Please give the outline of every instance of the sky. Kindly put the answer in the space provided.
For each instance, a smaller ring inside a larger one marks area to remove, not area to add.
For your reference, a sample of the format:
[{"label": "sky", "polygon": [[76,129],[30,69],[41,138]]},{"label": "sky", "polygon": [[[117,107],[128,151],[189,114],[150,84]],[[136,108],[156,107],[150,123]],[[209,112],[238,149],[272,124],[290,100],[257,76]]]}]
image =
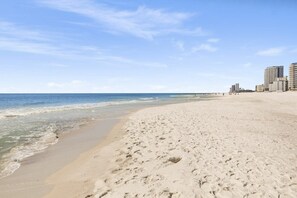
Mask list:
[{"label": "sky", "polygon": [[0,93],[115,93],[218,92],[227,92],[231,84],[240,83],[241,88],[254,89],[255,85],[263,83],[264,69],[268,66],[281,65],[285,66],[285,75],[288,75],[288,66],[293,62],[297,62],[297,30],[296,26],[297,16],[296,12],[297,0],[186,0],[180,1],[162,0],[50,0],[12,0],[0,2]]}]

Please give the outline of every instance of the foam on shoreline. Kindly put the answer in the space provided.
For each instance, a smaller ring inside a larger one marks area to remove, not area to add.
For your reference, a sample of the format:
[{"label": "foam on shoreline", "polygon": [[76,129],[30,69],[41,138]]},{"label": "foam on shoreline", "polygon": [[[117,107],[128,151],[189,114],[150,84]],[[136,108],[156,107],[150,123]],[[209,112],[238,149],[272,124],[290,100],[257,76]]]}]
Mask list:
[{"label": "foam on shoreline", "polygon": [[[5,144],[12,144],[6,149],[10,149],[5,152],[2,147],[2,157],[0,154],[0,178],[2,178],[10,175],[20,167],[22,160],[34,155],[43,151],[51,145],[58,143],[58,133],[71,130],[75,128],[79,128],[80,125],[88,123],[96,118],[93,117],[98,116],[96,111],[100,111],[101,107],[140,103],[153,102],[154,98],[141,98],[138,100],[131,100],[119,101],[105,102],[86,104],[81,104],[58,106],[12,109],[0,111],[0,118],[4,124],[4,128],[9,122],[13,130],[26,130],[21,134],[15,133],[11,134],[8,132],[0,134],[0,139],[6,137]],[[64,115],[63,111],[66,112],[71,116],[73,114],[77,114],[76,118],[69,120],[65,123],[59,124],[63,118],[60,117]],[[24,129],[16,129],[12,123],[14,123],[16,119],[18,120],[22,119],[21,124],[23,125],[28,121],[29,128],[24,127]],[[79,115],[79,111],[86,112]],[[60,121],[56,123],[55,119]],[[88,113],[89,111],[93,114]]]},{"label": "foam on shoreline", "polygon": [[65,105],[53,106],[39,107],[13,108],[1,110],[0,111],[0,119],[10,119],[17,118],[22,116],[26,116],[30,115],[47,113],[56,112],[68,111],[75,110],[81,110],[94,109],[102,107],[117,105],[128,104],[138,103],[147,102],[152,102],[158,99],[150,98],[141,98],[137,100],[124,100],[120,101],[102,102],[95,103],[79,104]]},{"label": "foam on shoreline", "polygon": [[10,152],[1,157],[3,158],[0,168],[1,172],[0,173],[0,179],[4,177],[6,177],[10,175],[18,169],[21,165],[21,161],[25,159],[43,151],[48,147],[51,145],[56,144],[58,141],[57,134],[53,132],[48,132],[46,133],[36,141],[23,145],[17,146],[10,150]]}]

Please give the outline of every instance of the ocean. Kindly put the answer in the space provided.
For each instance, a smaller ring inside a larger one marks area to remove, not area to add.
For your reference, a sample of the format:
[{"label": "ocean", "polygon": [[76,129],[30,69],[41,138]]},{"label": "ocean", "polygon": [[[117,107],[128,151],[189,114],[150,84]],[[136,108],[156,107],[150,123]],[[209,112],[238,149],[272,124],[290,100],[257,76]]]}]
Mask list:
[{"label": "ocean", "polygon": [[59,139],[59,134],[81,126],[99,118],[102,113],[102,109],[107,109],[112,106],[114,111],[124,105],[149,104],[164,102],[173,102],[177,100],[182,100],[186,98],[197,98],[197,95],[191,94],[177,94],[171,93],[169,94],[0,94],[0,178],[11,174],[20,167],[22,160],[42,151],[51,145],[57,143]]}]

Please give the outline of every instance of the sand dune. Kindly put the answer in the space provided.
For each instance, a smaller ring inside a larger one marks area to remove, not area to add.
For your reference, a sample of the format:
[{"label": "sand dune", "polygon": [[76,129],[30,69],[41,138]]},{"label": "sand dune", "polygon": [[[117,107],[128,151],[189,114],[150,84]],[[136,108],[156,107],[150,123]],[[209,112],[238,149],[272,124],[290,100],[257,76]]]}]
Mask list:
[{"label": "sand dune", "polygon": [[94,191],[95,197],[229,197],[297,197],[297,93],[272,93],[258,94],[254,93],[223,97],[207,101],[170,105],[144,109],[132,115],[122,129],[124,136],[118,143],[118,147],[105,174],[97,181]]}]

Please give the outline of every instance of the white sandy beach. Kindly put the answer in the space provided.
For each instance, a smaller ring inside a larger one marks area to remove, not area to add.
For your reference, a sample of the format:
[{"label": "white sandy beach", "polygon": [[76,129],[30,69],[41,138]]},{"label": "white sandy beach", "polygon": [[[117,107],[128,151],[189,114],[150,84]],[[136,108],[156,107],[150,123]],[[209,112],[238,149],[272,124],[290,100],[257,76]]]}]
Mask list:
[{"label": "white sandy beach", "polygon": [[118,143],[118,149],[111,160],[108,170],[96,183],[94,193],[95,197],[229,197],[297,197],[297,93],[282,93],[244,94],[237,96],[228,96],[213,100],[181,104],[177,104],[160,107],[144,109],[132,115],[123,128],[125,135]]},{"label": "white sandy beach", "polygon": [[[82,153],[76,159],[57,171],[42,182],[48,190],[44,191],[44,197],[49,198],[110,197],[245,197],[297,197],[297,92],[288,92],[286,93],[257,93],[218,97],[208,100],[146,108],[136,112],[121,121],[104,140],[91,149]],[[11,197],[21,197],[22,191],[15,191],[11,183],[9,188]],[[31,188],[32,192],[39,188]],[[31,190],[27,188],[26,193]]]},{"label": "white sandy beach", "polygon": [[134,0],[1,0],[0,8],[0,198],[297,198],[297,27],[297,0]]}]

